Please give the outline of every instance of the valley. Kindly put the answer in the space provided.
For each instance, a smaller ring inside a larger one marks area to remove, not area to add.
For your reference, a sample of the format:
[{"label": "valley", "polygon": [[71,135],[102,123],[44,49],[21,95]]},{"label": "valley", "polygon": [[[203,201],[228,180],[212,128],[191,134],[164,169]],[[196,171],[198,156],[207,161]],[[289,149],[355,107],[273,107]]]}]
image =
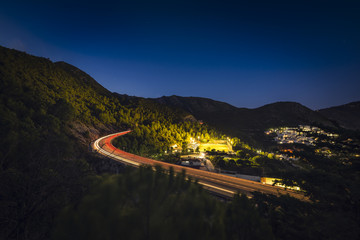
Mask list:
[{"label": "valley", "polygon": [[[102,217],[103,228],[117,236],[118,232],[108,224],[111,219],[116,219],[123,232],[131,236],[137,224],[129,223],[129,218],[138,223],[153,218],[153,232],[170,236],[158,229],[166,222],[168,229],[178,229],[178,233],[191,232],[186,225],[195,219],[206,226],[201,232],[205,237],[216,223],[216,235],[222,240],[231,235],[230,226],[239,229],[250,223],[262,233],[281,239],[315,239],[321,235],[325,239],[335,231],[338,235],[335,239],[359,236],[359,177],[360,155],[359,151],[360,135],[356,129],[358,104],[354,103],[325,110],[314,111],[296,102],[277,102],[253,109],[238,108],[226,103],[204,98],[171,96],[152,99],[110,92],[83,71],[65,62],[55,62],[16,50],[0,47],[0,149],[0,210],[0,239],[51,239],[53,234],[64,240],[64,232],[73,231],[73,226],[83,226],[84,222],[99,223],[90,213]],[[180,166],[184,156],[201,153],[214,167],[213,172]],[[302,191],[298,192],[234,177],[243,175],[277,179],[277,184]],[[202,189],[226,196],[226,202],[218,201]],[[112,140],[100,137],[130,130],[127,134]],[[353,125],[348,125],[341,116],[351,115]],[[172,219],[183,219],[175,224],[166,221],[169,212]],[[92,143],[97,142],[96,149],[101,155],[91,150]],[[142,166],[156,163],[164,168]],[[306,197],[307,201],[298,200],[298,195]],[[253,196],[237,195],[238,191]],[[342,232],[350,226],[352,231]],[[136,168],[126,166],[125,161]],[[113,160],[120,158],[122,163]],[[173,173],[168,166],[175,168]]]}]

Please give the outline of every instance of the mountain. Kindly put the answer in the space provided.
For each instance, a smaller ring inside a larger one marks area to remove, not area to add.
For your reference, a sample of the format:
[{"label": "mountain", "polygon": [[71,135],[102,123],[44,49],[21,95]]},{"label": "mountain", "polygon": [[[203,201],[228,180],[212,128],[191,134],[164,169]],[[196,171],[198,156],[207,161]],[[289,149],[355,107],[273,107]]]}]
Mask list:
[{"label": "mountain", "polygon": [[198,114],[202,112],[208,112],[229,111],[233,111],[237,109],[237,108],[227,103],[222,102],[213,100],[212,99],[197,97],[183,97],[172,95],[173,96],[165,97],[166,96],[156,99],[155,100],[163,104],[164,104],[184,109],[186,111],[192,114]]},{"label": "mountain", "polygon": [[97,157],[88,151],[91,142],[100,136],[130,128],[134,131],[129,136],[121,138],[122,144],[127,150],[143,154],[164,153],[175,143],[180,145],[196,133],[213,137],[217,133],[196,121],[187,121],[189,113],[151,100],[112,93],[104,88],[90,76],[72,65],[62,62],[53,62],[46,58],[38,57],[19,51],[0,46],[0,216],[2,220],[0,226],[0,239],[50,239],[49,235],[56,215],[65,206],[79,201],[91,184],[90,177],[100,172],[117,172],[123,168],[111,160]]},{"label": "mountain", "polygon": [[74,77],[73,79],[80,85],[85,85],[93,89],[99,94],[106,96],[111,96],[112,93],[101,85],[94,79],[86,73],[74,66],[65,62],[61,61],[57,62],[55,62],[55,65],[59,67],[65,71],[66,72],[70,74]]},{"label": "mountain", "polygon": [[[133,174],[129,171],[120,178],[106,177],[104,181],[95,173],[116,172],[122,168],[111,160],[97,157],[88,151],[88,144],[100,135],[131,128],[132,133],[120,138],[120,146],[129,151],[147,155],[161,155],[175,143],[186,147],[189,138],[199,136],[206,141],[220,136],[219,132],[208,126],[213,125],[234,136],[243,136],[251,141],[263,138],[263,130],[269,127],[315,123],[331,127],[336,126],[319,112],[315,112],[297,103],[289,102],[279,102],[254,109],[238,108],[225,103],[203,98],[163,97],[155,100],[112,93],[104,88],[86,73],[68,63],[52,61],[0,46],[0,239],[51,239],[55,221],[63,207],[71,219],[57,218],[64,225],[65,231],[60,230],[58,239],[79,238],[76,231],[81,227],[88,239],[89,220],[99,232],[93,236],[109,236],[106,227],[99,227],[99,217],[109,219],[107,212],[120,206],[122,211],[115,211],[115,218],[110,218],[110,223],[119,216],[124,220],[109,228],[117,233],[114,239],[125,235],[121,229],[131,225],[129,239],[139,237],[135,229],[148,229],[148,219],[160,219],[151,233],[163,230],[163,218],[157,218],[164,212],[172,227],[166,229],[179,229],[180,233],[194,230],[191,220],[195,219],[199,226],[209,226],[202,229],[213,236],[212,226],[226,227],[226,233],[213,237],[229,239],[244,231],[237,231],[252,216],[265,216],[261,222],[272,221],[270,226],[276,226],[277,239],[318,239],[319,235],[326,239],[354,239],[359,236],[358,221],[359,185],[359,160],[354,158],[350,164],[342,160],[315,158],[310,169],[297,169],[287,174],[295,179],[284,177],[300,185],[315,201],[305,205],[288,197],[277,199],[272,196],[268,197],[254,193],[252,205],[260,211],[246,212],[251,208],[245,197],[235,197],[235,202],[226,205],[225,209],[214,211],[224,214],[218,225],[208,221],[219,217],[206,216],[202,212],[214,212],[210,202],[215,198],[207,198],[204,191],[200,191],[201,195],[194,194],[194,189],[188,182],[178,181],[170,174],[160,171],[153,175],[149,168],[146,172],[141,169]],[[165,197],[174,184],[182,189],[189,187],[190,192],[185,195],[176,193],[168,203]],[[169,216],[169,211],[149,209],[149,195],[162,198],[151,199],[151,207],[164,206],[173,210],[174,216]],[[250,228],[259,236],[270,236],[254,228],[260,223],[251,221]],[[107,198],[109,194],[129,201],[125,205],[117,200]],[[169,176],[169,183],[161,184],[159,180],[161,176]],[[179,214],[185,216],[187,220],[178,222]],[[95,194],[83,199],[84,194],[91,192]],[[192,237],[199,239],[205,235],[201,233]],[[77,210],[86,215],[79,215],[71,210]],[[194,117],[209,124],[200,124]],[[337,226],[336,232],[327,226]],[[160,194],[150,194],[157,189]],[[184,174],[175,177],[185,179]],[[152,237],[162,239],[161,234]],[[167,231],[171,236],[175,236],[172,231]],[[188,211],[189,202],[193,208]],[[278,161],[269,158],[265,161]],[[175,207],[174,202],[182,204]]]},{"label": "mountain", "polygon": [[302,124],[307,124],[320,125],[328,127],[336,127],[332,122],[317,112],[310,109],[304,106],[299,103],[293,102],[277,102],[260,107],[252,110],[252,117],[260,122],[262,126],[265,127],[291,126]]},{"label": "mountain", "polygon": [[356,130],[360,130],[360,101],[356,101],[358,102],[354,102],[343,105],[319,110],[320,113],[329,119],[330,119],[337,122],[338,123],[340,127],[348,129]]},{"label": "mountain", "polygon": [[335,124],[320,113],[312,110],[296,102],[279,102],[266,105],[255,109],[239,108],[233,106],[229,104],[217,101],[211,99],[195,97],[164,96],[155,100],[160,103],[175,107],[179,107],[191,113],[198,119],[202,120],[212,126],[232,136],[236,136],[253,143],[258,142],[262,140],[264,130],[271,127],[290,126],[296,126],[302,124],[309,124],[337,128]]}]

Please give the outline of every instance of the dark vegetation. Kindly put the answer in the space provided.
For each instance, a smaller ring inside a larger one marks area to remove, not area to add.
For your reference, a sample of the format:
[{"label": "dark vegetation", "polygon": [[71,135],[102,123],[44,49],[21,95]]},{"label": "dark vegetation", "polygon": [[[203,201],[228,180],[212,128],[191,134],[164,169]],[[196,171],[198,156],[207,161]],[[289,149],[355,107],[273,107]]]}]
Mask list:
[{"label": "dark vegetation", "polygon": [[[306,159],[311,167],[293,172],[285,171],[281,173],[285,183],[289,185],[298,184],[310,198],[311,202],[304,202],[285,196],[281,197],[267,196],[258,193],[250,200],[243,196],[235,197],[233,201],[226,203],[217,201],[206,193],[198,184],[185,179],[184,175],[165,174],[160,168],[154,172],[146,168],[133,171],[123,169],[121,174],[101,176],[96,174],[106,170],[105,161],[89,153],[87,144],[101,135],[130,128],[134,131],[117,142],[128,150],[150,156],[167,151],[174,142],[182,146],[189,136],[195,137],[199,134],[221,137],[219,133],[205,124],[201,125],[186,110],[167,106],[152,100],[110,93],[84,72],[66,63],[54,63],[47,59],[31,56],[21,52],[0,47],[0,234],[0,239],[57,239],[205,239],[358,239],[360,230],[359,175],[360,166],[358,158],[351,158],[346,163],[333,159],[329,160],[318,157]],[[244,151],[239,153],[239,159],[251,153]]]},{"label": "dark vegetation", "polygon": [[167,107],[149,100],[143,100],[138,102],[136,107],[132,108],[130,112],[135,112],[134,116],[135,120],[135,126],[133,126],[133,132],[124,137],[115,139],[113,145],[136,154],[147,156],[158,157],[157,155],[172,151],[171,145],[176,144],[186,150],[186,145],[190,137],[194,137],[207,134],[210,137],[220,137],[221,135],[214,130],[204,125],[199,124],[197,121],[185,120],[176,112]]},{"label": "dark vegetation", "polygon": [[168,175],[160,167],[154,172],[151,168],[147,167],[115,176],[105,176],[99,179],[90,193],[78,205],[67,207],[59,217],[54,239],[116,239],[120,237],[124,239],[263,239],[266,235],[266,239],[274,239],[270,226],[267,221],[261,218],[254,204],[245,196],[239,196],[229,203],[220,202],[214,198],[210,197],[199,185],[190,180],[186,180],[185,173],[175,176],[171,170]]},{"label": "dark vegetation", "polygon": [[[283,197],[279,198],[257,195],[253,198],[259,205],[260,212],[269,218],[273,228],[275,235],[285,239],[359,239],[360,221],[360,163],[359,159],[355,159],[351,160],[351,164],[344,164],[336,159],[318,158],[309,159],[312,168],[308,169],[300,169],[296,171],[291,171],[283,172],[282,177],[284,183],[290,186],[296,185],[301,187],[307,194],[313,202],[311,204],[297,201]],[[275,210],[280,208],[280,212]]]},{"label": "dark vegetation", "polygon": [[77,116],[76,108],[60,95],[67,93],[59,86],[72,83],[70,78],[67,83],[62,80],[63,71],[56,71],[56,66],[48,60],[34,57],[16,51],[12,51],[0,47],[0,149],[0,239],[44,239],[49,238],[49,234],[52,227],[53,220],[57,213],[58,209],[81,197],[86,190],[89,184],[86,180],[91,173],[87,163],[75,147],[77,143],[70,135],[67,123]]},{"label": "dark vegetation", "polygon": [[[169,148],[170,143],[177,142],[182,143],[190,132],[201,126],[195,121],[183,121],[187,113],[158,104],[149,100],[110,93],[84,72],[64,62],[54,63],[47,59],[32,56],[21,52],[0,47],[0,147],[0,177],[1,181],[0,202],[0,238],[15,239],[42,239],[47,238],[58,210],[82,196],[87,191],[90,177],[100,170],[107,169],[98,164],[105,162],[88,154],[88,144],[100,135],[130,128],[134,129],[132,137],[147,145],[143,152],[140,144],[133,143],[137,152],[153,153]],[[207,132],[207,128],[203,126],[200,131]],[[210,134],[216,134],[211,129]],[[132,146],[130,143],[124,147]]]}]

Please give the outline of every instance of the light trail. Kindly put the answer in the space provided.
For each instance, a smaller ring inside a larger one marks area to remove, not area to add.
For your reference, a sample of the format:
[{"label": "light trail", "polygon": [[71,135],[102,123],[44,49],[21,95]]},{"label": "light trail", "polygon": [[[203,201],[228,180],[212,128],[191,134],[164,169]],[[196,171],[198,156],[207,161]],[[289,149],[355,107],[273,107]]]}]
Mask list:
[{"label": "light trail", "polygon": [[125,131],[108,135],[97,139],[92,145],[93,149],[102,155],[131,166],[138,167],[142,165],[159,166],[166,170],[173,168],[175,173],[180,173],[185,170],[187,175],[188,176],[195,179],[209,191],[217,194],[222,193],[222,195],[228,197],[237,193],[237,192],[244,193],[250,196],[256,191],[266,194],[281,195],[285,195],[287,194],[293,197],[303,200],[308,200],[303,193],[275,186],[267,185],[261,183],[239,178],[201,170],[197,169],[189,168],[173,164],[163,162],[147,158],[126,152],[113,146],[111,142],[114,138],[130,133],[130,129],[129,131]]}]

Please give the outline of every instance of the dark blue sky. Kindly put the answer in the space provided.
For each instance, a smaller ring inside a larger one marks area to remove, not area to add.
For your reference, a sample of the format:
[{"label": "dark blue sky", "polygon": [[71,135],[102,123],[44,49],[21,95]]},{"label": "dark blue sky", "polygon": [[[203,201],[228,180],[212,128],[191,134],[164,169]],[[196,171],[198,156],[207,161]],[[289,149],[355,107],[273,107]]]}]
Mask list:
[{"label": "dark blue sky", "polygon": [[0,45],[25,51],[34,55],[48,57],[54,61],[65,61],[78,67],[89,74],[105,87],[114,92],[145,97],[159,97],[165,95],[199,96],[227,102],[238,107],[256,107],[276,101],[297,101],[313,109],[317,109],[360,100],[360,1],[220,1],[173,0],[161,1],[107,1],[48,1],[38,0],[28,1],[6,0],[1,3],[0,14]]}]

